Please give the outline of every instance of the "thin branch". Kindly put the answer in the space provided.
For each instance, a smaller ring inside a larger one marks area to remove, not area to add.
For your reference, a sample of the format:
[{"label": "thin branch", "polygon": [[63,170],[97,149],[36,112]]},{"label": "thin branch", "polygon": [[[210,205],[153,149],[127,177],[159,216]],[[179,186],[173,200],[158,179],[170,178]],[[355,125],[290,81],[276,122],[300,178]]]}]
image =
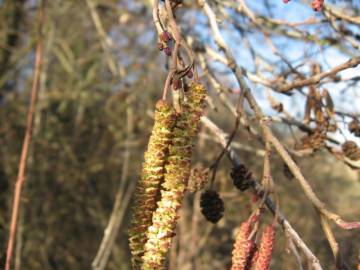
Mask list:
[{"label": "thin branch", "polygon": [[357,67],[360,63],[360,56],[352,58],[345,62],[329,70],[315,75],[307,79],[297,80],[291,83],[287,84],[280,84],[282,85],[275,86],[276,91],[284,93],[296,88],[300,88],[306,86],[318,84],[321,80],[327,77],[330,77],[335,75],[341,71],[351,68],[353,68]]},{"label": "thin branch", "polygon": [[[250,89],[245,80],[243,71],[237,64],[233,55],[227,46],[220,32],[217,22],[215,14],[205,0],[198,0],[198,1],[208,18],[214,39],[220,50],[223,51],[228,62],[228,66],[233,72],[237,80],[239,85],[244,92],[247,100],[251,108],[254,112],[264,133],[268,138],[300,184],[306,196],[319,211],[328,218],[336,223],[340,227],[344,229],[351,229],[360,228],[360,222],[346,222],[338,215],[332,212],[326,208],[324,203],[318,198],[296,164],[280,141],[274,136],[268,125],[270,119],[264,115],[260,107],[252,94]],[[338,68],[341,66],[346,65],[350,66],[354,65],[353,61],[360,64],[360,57],[357,57],[350,60],[344,64],[337,67]],[[318,76],[325,76],[320,73],[311,78],[315,78]],[[332,73],[334,70],[328,72]]]},{"label": "thin branch", "polygon": [[104,231],[103,239],[102,240],[97,253],[92,263],[92,269],[97,270],[101,270],[105,269],[109,259],[112,250],[115,244],[115,240],[119,232],[123,219],[126,209],[129,204],[133,190],[135,187],[135,182],[130,183],[127,188],[125,188],[128,177],[130,160],[130,141],[132,140],[133,126],[133,116],[134,112],[130,104],[127,104],[127,119],[126,138],[124,154],[124,159],[122,169],[122,173],[118,190],[116,194],[113,209],[107,225]]},{"label": "thin branch", "polygon": [[27,116],[26,130],[23,142],[21,155],[19,163],[18,174],[16,183],[12,208],[12,212],[9,236],[6,258],[5,270],[10,270],[16,231],[17,226],[17,222],[20,205],[21,194],[23,185],[25,181],[26,167],[27,160],[29,148],[31,142],[33,131],[34,117],[36,104],[39,85],[42,64],[43,48],[43,40],[42,31],[45,19],[45,12],[46,0],[43,0],[41,6],[39,10],[38,35],[35,57],[34,71],[31,90],[30,104]]},{"label": "thin branch", "polygon": [[[315,270],[320,270],[322,268],[318,259],[304,242],[288,221],[286,219],[284,215],[279,211],[278,221],[280,225],[281,224],[285,234],[289,236],[293,242],[305,255],[307,259]],[[218,126],[206,117],[202,117],[202,122],[216,137],[219,143],[225,148],[227,143],[228,134],[224,133]],[[233,150],[231,144],[227,150],[228,156],[234,165],[234,166],[238,166],[242,164],[241,160],[234,150]],[[268,197],[265,198],[265,204],[274,215],[276,211],[276,207],[273,201]],[[263,191],[262,187],[257,181],[253,180],[252,182],[252,186],[255,190],[257,194]]]}]

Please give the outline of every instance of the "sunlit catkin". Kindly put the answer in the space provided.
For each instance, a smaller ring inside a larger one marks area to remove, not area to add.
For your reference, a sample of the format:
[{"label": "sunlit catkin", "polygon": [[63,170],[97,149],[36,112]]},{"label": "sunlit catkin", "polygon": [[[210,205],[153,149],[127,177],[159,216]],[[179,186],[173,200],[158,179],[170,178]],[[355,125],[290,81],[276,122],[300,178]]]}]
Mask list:
[{"label": "sunlit catkin", "polygon": [[249,264],[250,254],[254,246],[254,241],[248,239],[250,235],[251,229],[251,225],[250,221],[246,221],[241,224],[241,225],[237,234],[235,242],[232,253],[232,265],[231,270],[243,270],[248,269],[247,266]]},{"label": "sunlit catkin", "polygon": [[144,245],[146,242],[146,232],[152,221],[152,215],[157,206],[156,204],[160,194],[160,185],[164,178],[165,169],[164,168],[168,153],[169,147],[172,137],[172,130],[175,124],[176,113],[172,106],[165,101],[161,101],[156,104],[155,121],[148,145],[148,148],[144,155],[144,160],[141,178],[138,183],[135,194],[135,198],[129,233],[130,249],[131,248],[133,269],[140,269],[141,262],[141,258],[144,252]]},{"label": "sunlit catkin", "polygon": [[183,109],[177,118],[173,133],[172,145],[169,148],[169,155],[167,163],[165,167],[166,171],[164,181],[161,192],[161,199],[158,203],[158,207],[153,215],[152,224],[149,228],[148,233],[148,240],[145,246],[145,253],[143,257],[143,262],[142,269],[146,270],[153,269],[164,269],[166,255],[171,243],[178,217],[177,212],[181,205],[190,173],[191,158],[193,145],[198,129],[206,92],[204,86],[197,84],[192,84],[188,92],[187,100],[183,105]]},{"label": "sunlit catkin", "polygon": [[270,265],[271,260],[275,242],[275,232],[276,234],[275,227],[272,225],[268,225],[270,226],[265,227],[262,237],[259,249],[258,257],[255,264],[255,270],[268,270]]}]

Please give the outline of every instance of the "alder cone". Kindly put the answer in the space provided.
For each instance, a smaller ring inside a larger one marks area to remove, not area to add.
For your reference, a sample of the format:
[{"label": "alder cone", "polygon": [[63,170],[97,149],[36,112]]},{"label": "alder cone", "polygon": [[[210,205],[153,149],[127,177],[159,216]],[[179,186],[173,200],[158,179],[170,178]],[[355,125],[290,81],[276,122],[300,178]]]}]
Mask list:
[{"label": "alder cone", "polygon": [[342,150],[345,156],[352,160],[356,161],[360,160],[360,149],[354,141],[346,141],[342,146]]},{"label": "alder cone", "polygon": [[172,139],[172,131],[175,124],[175,120],[176,114],[174,109],[170,104],[161,100],[156,103],[155,120],[149,141],[147,150],[144,155],[144,162],[141,177],[137,184],[132,212],[131,223],[129,234],[130,249],[132,254],[132,259],[133,269],[139,269],[141,262],[141,257],[144,252],[144,245],[146,241],[146,232],[152,221],[152,215],[156,208],[156,204],[160,193],[160,184],[163,180],[165,171],[164,167],[168,153],[168,149]]},{"label": "alder cone", "polygon": [[272,225],[268,225],[270,226],[265,227],[261,240],[257,259],[255,265],[255,270],[267,270],[269,269],[275,242],[275,233],[276,235],[275,227]]},{"label": "alder cone", "polygon": [[233,185],[241,191],[244,191],[248,189],[250,187],[252,174],[251,173],[243,164],[241,164],[237,166],[232,167],[232,173],[231,171],[230,175],[233,180]]},{"label": "alder cone", "polygon": [[172,141],[169,147],[169,152],[165,169],[164,181],[161,186],[161,199],[157,204],[157,208],[152,216],[152,224],[147,231],[147,241],[145,245],[145,251],[142,257],[142,264],[141,269],[145,270],[156,269],[165,269],[164,264],[166,259],[166,255],[171,243],[172,237],[176,234],[174,233],[178,218],[177,212],[181,205],[182,201],[190,174],[192,149],[198,130],[201,115],[206,94],[206,90],[202,85],[196,84],[192,84],[188,92],[187,101],[183,106],[183,111],[177,117],[175,125],[172,134]]},{"label": "alder cone", "polygon": [[222,200],[217,192],[213,190],[206,190],[205,192],[201,194],[200,204],[201,208],[201,212],[207,220],[213,223],[216,223],[222,218],[224,210],[224,204]]},{"label": "alder cone", "polygon": [[357,137],[360,137],[360,123],[357,119],[353,119],[349,124],[348,126],[348,130],[352,133]]}]

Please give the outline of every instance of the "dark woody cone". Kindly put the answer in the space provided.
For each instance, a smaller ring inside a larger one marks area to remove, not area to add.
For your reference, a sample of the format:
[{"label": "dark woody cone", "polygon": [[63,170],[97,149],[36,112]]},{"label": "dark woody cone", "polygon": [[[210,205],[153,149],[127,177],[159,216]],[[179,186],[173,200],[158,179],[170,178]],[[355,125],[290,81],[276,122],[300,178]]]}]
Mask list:
[{"label": "dark woody cone", "polygon": [[241,191],[245,191],[246,190],[250,187],[252,174],[251,173],[243,164],[240,164],[240,165],[233,167],[231,172],[230,175],[233,180],[233,184]]},{"label": "dark woody cone", "polygon": [[224,204],[222,200],[217,192],[213,190],[208,190],[201,194],[200,207],[201,205],[201,212],[207,220],[213,223],[216,223],[222,218],[224,210]]}]

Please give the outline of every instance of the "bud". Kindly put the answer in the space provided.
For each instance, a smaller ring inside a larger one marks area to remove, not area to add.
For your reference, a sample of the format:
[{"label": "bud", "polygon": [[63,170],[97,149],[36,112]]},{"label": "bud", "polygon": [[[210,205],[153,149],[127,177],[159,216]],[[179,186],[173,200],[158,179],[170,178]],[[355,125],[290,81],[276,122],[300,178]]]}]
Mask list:
[{"label": "bud", "polygon": [[158,42],[157,45],[158,48],[161,52],[164,48],[164,46],[162,42]]},{"label": "bud", "polygon": [[172,52],[171,48],[170,47],[166,47],[163,49],[164,53],[168,56],[171,56]]},{"label": "bud", "polygon": [[167,31],[163,31],[160,35],[160,40],[164,42],[165,43],[166,43],[172,40],[171,34]]},{"label": "bud", "polygon": [[180,80],[176,79],[172,81],[172,86],[173,90],[178,90],[180,87]]},{"label": "bud", "polygon": [[187,73],[187,77],[189,78],[193,78],[193,74],[192,70],[189,70]]},{"label": "bud", "polygon": [[321,11],[323,7],[324,3],[324,0],[313,0],[312,5],[313,10],[317,12]]}]

